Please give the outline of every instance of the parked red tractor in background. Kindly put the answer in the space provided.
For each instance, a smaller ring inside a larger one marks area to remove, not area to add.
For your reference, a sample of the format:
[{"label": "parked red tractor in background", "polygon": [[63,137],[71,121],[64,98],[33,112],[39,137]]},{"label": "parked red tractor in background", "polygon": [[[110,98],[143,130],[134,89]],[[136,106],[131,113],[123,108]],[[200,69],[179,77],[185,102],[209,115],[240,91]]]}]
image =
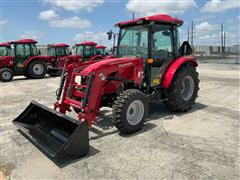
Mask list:
[{"label": "parked red tractor in background", "polygon": [[90,42],[85,42],[78,44],[75,45],[75,53],[76,55],[80,55],[82,56],[82,60],[83,62],[87,61],[91,61],[103,59],[103,57],[102,56],[97,54],[97,52],[96,47],[97,43],[89,41]]},{"label": "parked red tractor in background", "polygon": [[65,63],[70,64],[74,61],[81,61],[81,56],[77,55],[72,55],[71,51],[69,49],[69,45],[63,43],[61,44],[49,45],[47,51],[48,49],[48,56],[50,56],[52,60],[52,62],[47,64],[47,73],[51,76],[60,76],[64,67]]},{"label": "parked red tractor in background", "polygon": [[43,78],[47,72],[47,68],[46,64],[51,62],[49,61],[52,61],[47,57],[43,56],[39,56],[39,53],[36,46],[37,41],[30,39],[21,39],[23,40],[13,41],[8,44],[13,46],[13,55],[10,55],[10,46],[6,46],[7,48],[5,55],[6,56],[0,56],[0,80],[4,82],[8,82],[12,80],[13,76],[20,75],[24,75],[30,78],[36,79]]},{"label": "parked red tractor in background", "polygon": [[[105,106],[112,107],[113,111],[112,119],[113,123],[120,132],[126,134],[130,134],[140,130],[143,126],[148,113],[149,105],[153,100],[163,101],[170,110],[175,111],[184,112],[190,109],[196,100],[199,88],[199,81],[196,69],[198,65],[195,57],[189,55],[193,52],[187,41],[179,48],[179,42],[178,27],[182,25],[183,21],[167,15],[156,15],[118,23],[115,25],[120,28],[117,49],[117,57],[103,60],[83,67],[72,64],[67,67],[67,73],[63,76],[61,85],[58,91],[58,100],[54,105],[54,110],[44,106],[34,101],[13,121],[18,128],[35,144],[51,157],[62,159],[65,158],[74,158],[83,156],[88,153],[89,147],[89,141],[88,137],[89,129],[96,120],[97,115],[100,108]],[[71,118],[65,114],[73,109],[77,109],[78,121]],[[108,37],[111,39],[111,32]]]},{"label": "parked red tractor in background", "polygon": [[114,58],[115,56],[116,55],[110,54],[109,55],[107,51],[106,53],[106,47],[102,45],[98,45],[96,46],[97,52],[97,54],[100,55],[105,59]]},{"label": "parked red tractor in background", "polygon": [[10,56],[11,52],[11,45],[8,43],[0,43],[0,56]]}]

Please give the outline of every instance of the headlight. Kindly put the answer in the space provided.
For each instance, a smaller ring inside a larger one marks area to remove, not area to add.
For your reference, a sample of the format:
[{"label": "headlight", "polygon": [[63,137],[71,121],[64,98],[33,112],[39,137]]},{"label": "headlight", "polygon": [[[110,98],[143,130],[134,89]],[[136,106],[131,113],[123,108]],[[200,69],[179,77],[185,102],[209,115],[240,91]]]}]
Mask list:
[{"label": "headlight", "polygon": [[75,83],[80,84],[81,84],[81,76],[75,76]]}]

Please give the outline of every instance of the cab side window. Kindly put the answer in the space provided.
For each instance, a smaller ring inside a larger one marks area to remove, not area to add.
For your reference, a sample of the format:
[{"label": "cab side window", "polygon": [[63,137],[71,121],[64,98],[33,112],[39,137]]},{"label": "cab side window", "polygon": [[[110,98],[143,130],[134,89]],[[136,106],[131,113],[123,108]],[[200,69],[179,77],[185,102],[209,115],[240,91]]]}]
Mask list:
[{"label": "cab side window", "polygon": [[154,64],[152,64],[156,67],[160,67],[162,65],[163,61],[169,60],[173,58],[173,46],[172,44],[173,34],[170,26],[160,25],[153,27],[153,33],[154,31],[153,37],[153,41],[152,48],[153,46],[152,52],[152,56],[154,60]]},{"label": "cab side window", "polygon": [[25,56],[30,56],[31,55],[30,46],[27,44],[25,44]]},{"label": "cab side window", "polygon": [[16,47],[16,56],[24,56],[24,45],[22,44],[17,44]]}]

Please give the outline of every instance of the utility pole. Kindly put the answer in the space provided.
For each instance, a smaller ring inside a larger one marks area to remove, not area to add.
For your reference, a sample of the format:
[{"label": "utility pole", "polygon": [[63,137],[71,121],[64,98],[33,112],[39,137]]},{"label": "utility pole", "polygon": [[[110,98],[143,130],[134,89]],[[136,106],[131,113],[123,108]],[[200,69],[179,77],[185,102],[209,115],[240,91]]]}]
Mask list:
[{"label": "utility pole", "polygon": [[194,22],[192,21],[191,34],[191,45],[193,48],[193,45],[194,41],[193,43],[194,37]]},{"label": "utility pole", "polygon": [[135,18],[135,13],[133,12],[132,16],[132,20],[136,19]]},{"label": "utility pole", "polygon": [[223,50],[224,44],[224,36],[223,38],[224,34],[223,27],[223,23],[221,23],[221,51],[223,56],[224,52],[224,48]]},{"label": "utility pole", "polygon": [[224,56],[225,56],[226,46],[226,32],[224,32],[224,33],[223,37],[224,35],[223,45],[224,49],[223,47]]},{"label": "utility pole", "polygon": [[188,25],[188,31],[187,40],[189,43],[190,38],[189,40],[190,37],[188,36],[190,36],[189,27]]}]

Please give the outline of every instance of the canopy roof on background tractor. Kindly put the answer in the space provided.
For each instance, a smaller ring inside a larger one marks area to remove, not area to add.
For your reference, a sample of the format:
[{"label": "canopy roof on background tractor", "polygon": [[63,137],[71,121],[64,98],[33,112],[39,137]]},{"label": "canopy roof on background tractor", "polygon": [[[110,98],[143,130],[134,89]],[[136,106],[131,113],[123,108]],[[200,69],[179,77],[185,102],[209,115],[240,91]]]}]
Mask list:
[{"label": "canopy roof on background tractor", "polygon": [[35,40],[31,39],[20,39],[22,40],[12,41],[9,43],[13,44],[34,44],[39,43]]},{"label": "canopy roof on background tractor", "polygon": [[4,43],[0,43],[0,46],[10,47],[10,43],[6,42]]},{"label": "canopy roof on background tractor", "polygon": [[153,21],[161,23],[174,24],[172,25],[181,26],[183,23],[183,21],[177,18],[174,18],[168,15],[163,14],[159,14],[157,15],[144,17],[133,20],[126,21],[117,23],[115,26],[120,27],[131,25],[140,24],[142,24],[143,21]]},{"label": "canopy roof on background tractor", "polygon": [[105,49],[106,47],[102,45],[97,45],[96,48],[99,49]]},{"label": "canopy roof on background tractor", "polygon": [[89,41],[87,42],[83,42],[79,44],[76,44],[76,46],[85,46],[83,45],[88,46],[96,46],[97,44],[97,43]]},{"label": "canopy roof on background tractor", "polygon": [[69,47],[69,45],[68,44],[60,43],[62,44],[57,44],[51,45],[48,47]]}]

